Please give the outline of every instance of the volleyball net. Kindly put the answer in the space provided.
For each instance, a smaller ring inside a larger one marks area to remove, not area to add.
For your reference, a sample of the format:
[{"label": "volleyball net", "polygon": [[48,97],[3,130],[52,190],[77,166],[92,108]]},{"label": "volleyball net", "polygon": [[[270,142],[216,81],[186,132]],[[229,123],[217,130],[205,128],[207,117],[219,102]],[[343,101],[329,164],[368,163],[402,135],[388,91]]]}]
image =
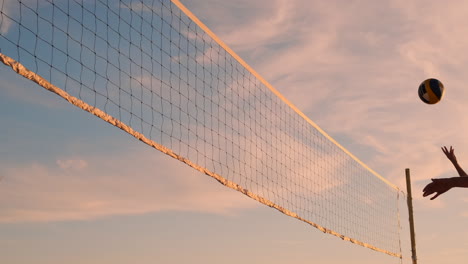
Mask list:
[{"label": "volleyball net", "polygon": [[324,232],[365,247],[401,258],[400,233],[398,206],[400,190],[376,173],[345,149],[288,101],[226,45],[177,0],[141,0],[137,1],[99,0],[94,1],[74,0],[0,0],[0,60],[18,73],[70,102],[134,136],[141,141],[212,177],[221,183],[285,214],[303,221]]}]

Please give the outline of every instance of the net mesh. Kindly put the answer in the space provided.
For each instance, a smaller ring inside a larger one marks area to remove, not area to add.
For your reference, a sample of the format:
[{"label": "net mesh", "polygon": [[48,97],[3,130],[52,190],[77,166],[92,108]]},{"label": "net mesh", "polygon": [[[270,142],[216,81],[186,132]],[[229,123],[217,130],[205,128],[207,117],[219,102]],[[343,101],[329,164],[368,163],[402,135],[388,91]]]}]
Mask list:
[{"label": "net mesh", "polygon": [[371,170],[332,139],[286,100],[222,42],[178,1],[161,0],[129,1],[106,0],[80,1],[0,0],[0,49],[2,61],[24,75],[73,103],[126,131],[148,144],[215,178],[220,182],[286,214],[310,224],[322,231],[363,246],[395,256],[401,257],[398,210],[398,189]]}]

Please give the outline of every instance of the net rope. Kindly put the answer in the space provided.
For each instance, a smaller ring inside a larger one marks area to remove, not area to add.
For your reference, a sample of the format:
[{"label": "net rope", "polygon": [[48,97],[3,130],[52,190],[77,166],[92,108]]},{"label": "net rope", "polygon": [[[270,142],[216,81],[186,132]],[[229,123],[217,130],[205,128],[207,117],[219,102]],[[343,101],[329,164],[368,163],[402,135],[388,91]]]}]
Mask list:
[{"label": "net rope", "polygon": [[338,143],[286,99],[237,55],[177,0],[160,0],[128,1],[108,0],[82,1],[0,0],[0,60],[18,73],[84,110],[123,130],[148,145],[214,178],[219,182],[285,214],[307,223],[324,232],[365,247],[401,258],[398,200],[399,189],[371,169]]}]

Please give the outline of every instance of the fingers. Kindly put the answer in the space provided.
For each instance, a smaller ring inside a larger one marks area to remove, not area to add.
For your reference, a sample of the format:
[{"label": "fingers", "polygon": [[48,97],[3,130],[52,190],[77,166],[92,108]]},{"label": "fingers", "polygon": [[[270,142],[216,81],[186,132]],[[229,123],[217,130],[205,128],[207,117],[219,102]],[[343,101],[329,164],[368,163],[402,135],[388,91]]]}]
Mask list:
[{"label": "fingers", "polygon": [[429,199],[431,200],[435,199],[437,197],[444,192],[439,192],[431,191],[433,192],[428,192],[423,194],[423,197],[426,197],[431,195],[435,193],[436,195]]},{"label": "fingers", "polygon": [[424,192],[423,196],[428,196],[425,194],[431,190],[428,190],[432,187],[430,185],[432,184],[428,184],[423,190],[423,194]]},{"label": "fingers", "polygon": [[431,183],[427,185],[423,190],[423,197],[425,197],[432,194],[432,193],[437,192],[434,189],[435,186],[434,183]]},{"label": "fingers", "polygon": [[454,153],[454,149],[451,145],[449,149],[445,146],[444,146],[440,148],[442,149],[442,150],[449,160],[453,162],[456,160],[456,157]]},{"label": "fingers", "polygon": [[446,146],[442,147],[441,148],[444,153],[444,154],[448,155],[449,153],[449,151],[448,151]]},{"label": "fingers", "polygon": [[430,195],[436,192],[432,190],[428,190],[423,193],[423,197],[425,197]]},{"label": "fingers", "polygon": [[423,188],[423,197],[429,196],[435,193],[435,195],[434,196],[430,198],[430,200],[434,200],[435,199],[442,194],[448,191],[451,187],[447,186],[448,185],[443,182],[447,179],[439,179],[435,178],[431,179],[432,182],[425,186],[424,190]]},{"label": "fingers", "polygon": [[431,198],[430,199],[430,200],[434,200],[435,199],[441,194],[443,193],[437,193],[436,195]]},{"label": "fingers", "polygon": [[435,196],[431,197],[430,200],[434,200],[435,199],[440,195],[445,192],[443,191],[444,192],[439,192],[431,190],[429,191],[427,191],[423,193],[423,197],[426,197],[433,194],[434,193],[436,193]]},{"label": "fingers", "polygon": [[437,179],[435,178],[430,180],[433,181],[424,187],[426,188],[423,189],[423,197],[425,197],[433,194],[436,193],[436,195],[430,199],[432,200],[439,196],[441,194],[447,191],[442,190],[441,191],[439,186],[438,188],[439,183],[441,180],[442,179]]},{"label": "fingers", "polygon": [[430,197],[430,200],[434,200],[435,199],[440,195],[448,191],[446,190],[439,190],[441,191],[437,191],[435,197],[434,195],[431,199]]},{"label": "fingers", "polygon": [[451,145],[449,150],[446,146],[442,146],[444,147],[441,147],[442,151],[449,153],[447,152],[453,152],[454,150],[453,145],[452,147]]},{"label": "fingers", "polygon": [[424,193],[429,192],[434,192],[432,191],[434,184],[433,182],[437,181],[437,179],[431,179],[432,181],[432,183],[427,184],[423,190]]}]

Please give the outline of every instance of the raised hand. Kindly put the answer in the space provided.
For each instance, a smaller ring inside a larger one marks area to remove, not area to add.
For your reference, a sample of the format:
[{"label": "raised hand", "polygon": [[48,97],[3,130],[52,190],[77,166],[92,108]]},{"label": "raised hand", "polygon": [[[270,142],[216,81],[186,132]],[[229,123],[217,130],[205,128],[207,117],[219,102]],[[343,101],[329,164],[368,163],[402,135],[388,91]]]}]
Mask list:
[{"label": "raised hand", "polygon": [[441,148],[444,153],[447,157],[452,163],[457,163],[457,159],[455,155],[454,150],[452,146],[451,145],[449,151],[446,146],[445,146]]},{"label": "raised hand", "polygon": [[458,163],[457,159],[455,155],[454,150],[452,146],[450,146],[450,149],[446,149],[448,148],[445,146],[441,148],[444,153],[447,157],[452,163],[456,169],[460,177],[467,177],[468,175],[461,167]]}]

